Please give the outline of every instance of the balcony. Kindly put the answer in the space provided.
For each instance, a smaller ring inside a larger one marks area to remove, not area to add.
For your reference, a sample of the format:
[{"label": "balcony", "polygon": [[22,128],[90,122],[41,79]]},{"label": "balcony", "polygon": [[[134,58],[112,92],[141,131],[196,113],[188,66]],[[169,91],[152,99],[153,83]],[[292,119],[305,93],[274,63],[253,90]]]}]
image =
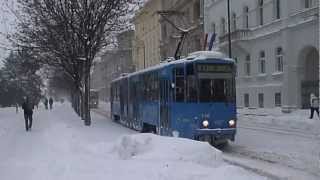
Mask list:
[{"label": "balcony", "polygon": [[291,26],[295,25],[308,21],[313,21],[318,19],[319,17],[319,7],[311,7],[313,8],[304,9],[294,13],[290,14],[290,20],[289,18],[290,24]]},{"label": "balcony", "polygon": [[[250,32],[252,32],[248,29],[238,29],[236,30],[232,32],[231,31],[230,37],[231,35],[231,41],[234,41],[247,40],[247,39],[250,35]],[[219,37],[219,41],[221,44],[229,42],[228,41],[228,33],[224,35]]]}]

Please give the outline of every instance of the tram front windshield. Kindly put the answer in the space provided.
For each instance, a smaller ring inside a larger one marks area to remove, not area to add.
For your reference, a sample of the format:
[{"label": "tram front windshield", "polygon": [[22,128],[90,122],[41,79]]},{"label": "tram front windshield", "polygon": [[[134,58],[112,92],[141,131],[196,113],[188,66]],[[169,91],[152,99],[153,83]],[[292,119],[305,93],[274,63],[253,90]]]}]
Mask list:
[{"label": "tram front windshield", "polygon": [[198,67],[198,71],[199,91],[199,101],[202,102],[230,102],[234,101],[234,82],[232,70],[232,66],[231,65],[225,66],[215,66],[213,65],[209,68],[207,64],[204,68],[203,64],[202,66]]},{"label": "tram front windshield", "polygon": [[199,94],[200,102],[227,102],[232,101],[233,98],[232,87],[233,86],[232,79],[209,79],[205,78],[207,79],[199,79],[199,86],[200,92]]}]

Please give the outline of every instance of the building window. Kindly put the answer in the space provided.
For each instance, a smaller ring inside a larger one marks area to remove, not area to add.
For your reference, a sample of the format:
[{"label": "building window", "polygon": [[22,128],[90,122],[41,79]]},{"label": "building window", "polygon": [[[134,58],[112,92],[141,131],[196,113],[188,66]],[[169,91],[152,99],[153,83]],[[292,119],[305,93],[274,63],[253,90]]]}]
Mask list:
[{"label": "building window", "polygon": [[243,18],[245,18],[243,20],[244,24],[243,24],[245,29],[248,29],[249,27],[249,7],[247,6],[245,7],[244,8],[244,13],[242,14],[244,14]]},{"label": "building window", "polygon": [[258,97],[259,108],[264,108],[264,94],[262,93],[260,93],[259,92]]},{"label": "building window", "polygon": [[281,107],[281,93],[275,93],[275,106],[277,107]]},{"label": "building window", "polygon": [[274,2],[274,15],[275,19],[280,19],[281,15],[281,7],[280,0],[274,0],[273,4]]},{"label": "building window", "polygon": [[276,50],[276,71],[279,72],[283,72],[283,51],[281,47],[278,47]]},{"label": "building window", "polygon": [[250,103],[249,105],[249,94],[244,94],[244,105],[245,107],[249,107]]},{"label": "building window", "polygon": [[247,55],[245,61],[245,72],[246,76],[250,76],[251,72],[250,65],[251,67],[251,61],[250,63],[251,60],[250,55]]},{"label": "building window", "polygon": [[194,14],[193,12],[194,18],[193,16],[195,23],[198,19],[199,21],[200,15],[200,2],[198,1],[196,1],[194,5]]},{"label": "building window", "polygon": [[236,18],[236,14],[234,13],[232,13],[232,31],[235,31],[237,27],[236,26],[236,20],[237,22]]},{"label": "building window", "polygon": [[265,52],[263,51],[260,52],[259,63],[259,71],[261,74],[265,74],[266,73],[265,60]]},{"label": "building window", "polygon": [[226,31],[225,22],[225,18],[221,18],[221,35],[225,35]]},{"label": "building window", "polygon": [[238,62],[238,58],[236,57],[232,58],[235,60],[235,65],[236,63],[235,71],[237,77],[238,75],[238,68],[237,70]]},{"label": "building window", "polygon": [[313,0],[303,0],[304,2],[304,8],[311,8],[313,4]]},{"label": "building window", "polygon": [[166,39],[167,37],[167,28],[165,23],[162,27],[163,27],[163,38]]},{"label": "building window", "polygon": [[258,3],[258,9],[259,13],[258,11],[259,17],[259,25],[263,25],[263,18],[264,20],[263,15],[263,7],[264,3],[263,0],[259,0]]}]

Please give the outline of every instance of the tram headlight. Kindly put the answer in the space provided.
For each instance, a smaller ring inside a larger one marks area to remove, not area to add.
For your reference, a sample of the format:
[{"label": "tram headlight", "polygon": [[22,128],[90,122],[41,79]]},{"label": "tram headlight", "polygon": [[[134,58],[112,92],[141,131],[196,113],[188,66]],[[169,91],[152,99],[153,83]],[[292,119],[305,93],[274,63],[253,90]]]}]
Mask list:
[{"label": "tram headlight", "polygon": [[235,127],[236,121],[234,120],[230,120],[229,123],[229,127]]},{"label": "tram headlight", "polygon": [[209,124],[208,120],[204,120],[202,123],[202,124],[204,128],[208,128]]}]

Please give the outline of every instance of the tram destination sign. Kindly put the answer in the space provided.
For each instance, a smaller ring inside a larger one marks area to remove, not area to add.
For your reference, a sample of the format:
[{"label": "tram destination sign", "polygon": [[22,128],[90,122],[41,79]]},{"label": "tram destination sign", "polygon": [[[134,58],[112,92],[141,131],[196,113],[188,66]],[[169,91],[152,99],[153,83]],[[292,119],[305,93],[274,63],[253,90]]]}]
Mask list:
[{"label": "tram destination sign", "polygon": [[231,65],[227,64],[197,64],[197,71],[203,73],[231,73],[233,70]]}]

